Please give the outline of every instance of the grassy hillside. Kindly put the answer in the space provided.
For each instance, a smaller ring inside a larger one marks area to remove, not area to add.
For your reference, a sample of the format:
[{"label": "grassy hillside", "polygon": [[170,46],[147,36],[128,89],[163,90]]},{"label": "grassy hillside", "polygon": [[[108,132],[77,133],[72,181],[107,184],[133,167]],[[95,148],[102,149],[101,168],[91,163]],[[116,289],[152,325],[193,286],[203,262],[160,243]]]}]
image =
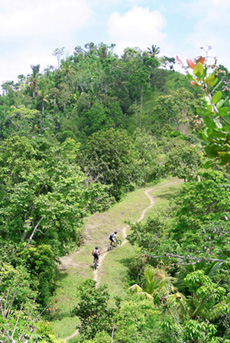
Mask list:
[{"label": "grassy hillside", "polygon": [[[145,209],[149,206],[150,202],[145,193],[146,189],[151,189],[150,195],[154,198],[154,206],[148,209],[143,220],[146,220],[148,216],[158,212],[160,216],[161,209],[167,207],[178,192],[181,186],[180,180],[176,179],[164,181],[152,187],[142,188],[128,194],[121,202],[116,204],[106,212],[93,215],[85,220],[85,242],[83,247],[77,252],[73,252],[72,254],[61,259],[62,263],[59,270],[58,279],[59,286],[53,301],[53,310],[56,315],[57,320],[53,321],[53,327],[57,336],[64,338],[70,335],[76,330],[76,326],[79,322],[77,317],[70,317],[71,311],[76,305],[78,300],[77,287],[83,281],[89,278],[94,278],[92,266],[92,260],[91,251],[97,244],[102,252],[101,260],[107,250],[109,233],[116,228],[120,236],[124,240],[122,229],[127,226],[127,234],[129,230],[127,222],[134,222],[138,220]],[[124,296],[127,288],[126,278],[129,264],[135,255],[135,248],[128,243],[108,253],[100,264],[97,273],[97,281],[101,284],[107,284],[112,298],[117,295]]]}]

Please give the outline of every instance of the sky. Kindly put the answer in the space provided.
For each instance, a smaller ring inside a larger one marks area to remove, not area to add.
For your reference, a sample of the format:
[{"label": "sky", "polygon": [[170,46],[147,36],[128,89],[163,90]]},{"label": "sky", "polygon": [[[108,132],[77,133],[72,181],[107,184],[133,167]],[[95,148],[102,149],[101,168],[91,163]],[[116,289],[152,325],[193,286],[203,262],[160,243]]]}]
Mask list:
[{"label": "sky", "polygon": [[96,44],[102,43],[109,44],[115,44],[115,52],[120,55],[126,47],[137,48],[144,50],[156,44],[160,49],[160,56],[174,57],[178,55],[181,59],[195,58],[201,55],[205,55],[208,50],[211,57],[217,57],[218,63],[223,65],[230,69],[230,0],[6,0],[0,0],[0,84],[6,81],[17,81],[17,76],[21,74],[26,75],[31,73],[31,65],[40,64],[41,73],[48,66],[57,67],[57,59],[53,54],[55,49],[64,48],[64,57],[72,55],[75,47],[80,45],[83,49],[86,44],[92,42]]}]

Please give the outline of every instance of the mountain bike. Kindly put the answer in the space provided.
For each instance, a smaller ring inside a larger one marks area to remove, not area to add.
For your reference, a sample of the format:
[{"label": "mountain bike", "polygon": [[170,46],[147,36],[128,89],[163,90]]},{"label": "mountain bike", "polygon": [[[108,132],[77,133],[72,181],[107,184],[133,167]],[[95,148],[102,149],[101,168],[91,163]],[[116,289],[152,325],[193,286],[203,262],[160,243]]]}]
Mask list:
[{"label": "mountain bike", "polygon": [[120,239],[118,237],[115,242],[110,242],[110,244],[107,250],[108,251],[109,251],[117,247],[121,246],[121,242],[122,243]]},{"label": "mountain bike", "polygon": [[95,271],[97,269],[98,265],[98,260],[95,256],[94,259],[94,267],[93,267]]}]

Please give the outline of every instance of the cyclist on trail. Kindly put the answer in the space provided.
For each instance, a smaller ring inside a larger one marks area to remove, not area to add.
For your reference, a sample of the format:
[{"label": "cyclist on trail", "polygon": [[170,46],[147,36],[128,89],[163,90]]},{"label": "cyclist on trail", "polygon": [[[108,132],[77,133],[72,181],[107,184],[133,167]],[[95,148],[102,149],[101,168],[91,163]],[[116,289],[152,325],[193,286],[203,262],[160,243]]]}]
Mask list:
[{"label": "cyclist on trail", "polygon": [[98,264],[98,262],[100,253],[101,253],[98,247],[94,247],[96,248],[92,251],[92,255],[94,256],[94,260],[96,260]]},{"label": "cyclist on trail", "polygon": [[112,246],[116,246],[117,236],[117,231],[115,231],[111,234],[110,234],[109,238],[111,242],[111,244]]}]

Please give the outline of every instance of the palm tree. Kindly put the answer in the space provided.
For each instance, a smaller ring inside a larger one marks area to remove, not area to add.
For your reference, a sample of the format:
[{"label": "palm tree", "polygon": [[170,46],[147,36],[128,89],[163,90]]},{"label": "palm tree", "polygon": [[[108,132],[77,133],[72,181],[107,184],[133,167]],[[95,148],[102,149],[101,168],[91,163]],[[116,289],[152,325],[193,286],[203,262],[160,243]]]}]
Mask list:
[{"label": "palm tree", "polygon": [[147,48],[149,55],[150,55],[156,58],[156,57],[160,52],[160,48],[155,45],[152,45],[151,48]]},{"label": "palm tree", "polygon": [[149,265],[146,265],[144,272],[144,277],[143,288],[136,284],[130,287],[131,291],[137,292],[144,295],[148,298],[153,298],[154,302],[158,304],[165,299],[166,299],[177,290],[175,286],[173,285],[174,279],[173,277],[169,276],[165,270],[157,268],[155,268]]},{"label": "palm tree", "polygon": [[32,95],[34,99],[37,97],[38,84],[39,80],[39,75],[40,65],[31,65],[32,71],[32,73],[29,79],[30,85],[31,90],[32,88]]}]

